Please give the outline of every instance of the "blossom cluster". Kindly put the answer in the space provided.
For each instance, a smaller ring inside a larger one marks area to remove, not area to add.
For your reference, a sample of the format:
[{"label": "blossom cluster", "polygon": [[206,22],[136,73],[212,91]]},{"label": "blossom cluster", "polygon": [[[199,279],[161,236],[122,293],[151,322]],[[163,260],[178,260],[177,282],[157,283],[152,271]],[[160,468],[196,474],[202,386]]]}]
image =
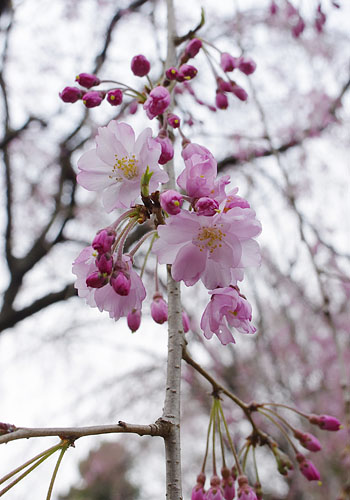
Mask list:
[{"label": "blossom cluster", "polygon": [[[185,167],[176,180],[180,191],[166,190],[159,194],[160,186],[168,181],[168,175],[161,166],[164,152],[157,138],[153,138],[151,129],[147,128],[136,138],[134,131],[128,124],[112,121],[105,127],[99,127],[96,139],[96,147],[84,153],[78,162],[78,183],[88,190],[100,192],[104,209],[108,212],[120,209],[125,211],[108,227],[100,230],[89,247],[85,248],[73,264],[73,271],[77,277],[75,285],[80,296],[84,297],[89,305],[107,311],[111,318],[127,317],[130,328],[135,331],[140,324],[142,303],[147,295],[141,278],[133,267],[134,253],[148,240],[159,264],[171,264],[173,278],[189,287],[200,281],[208,290],[210,300],[202,315],[201,324],[204,334],[209,339],[215,333],[223,344],[234,342],[231,327],[243,333],[255,333],[255,328],[251,325],[252,309],[245,296],[241,294],[237,283],[243,279],[245,267],[259,265],[260,259],[259,247],[254,238],[261,232],[261,226],[248,202],[237,194],[237,188],[225,192],[230,181],[229,176],[217,177],[217,162],[209,150],[203,146],[186,142],[181,153]],[[167,304],[160,291],[157,277],[150,313],[156,322],[161,323],[167,320]],[[125,242],[130,230],[148,220],[153,222],[155,230],[146,233],[129,253],[124,253]],[[187,315],[183,312],[183,324],[186,331],[189,327]]]},{"label": "blossom cluster", "polygon": [[[204,50],[207,57],[211,46],[205,40],[194,37],[185,46],[179,56],[177,65],[166,69],[155,85],[150,78],[151,64],[143,54],[133,56],[130,66],[132,73],[139,78],[147,77],[147,84],[141,92],[121,82],[100,79],[97,75],[82,72],[75,78],[80,87],[66,87],[60,94],[62,101],[72,103],[80,100],[89,108],[99,106],[105,98],[112,106],[121,105],[125,95],[133,97],[128,112],[135,112],[133,104],[142,104],[146,119],[158,121],[161,126],[156,138],[148,127],[137,137],[129,124],[112,120],[107,126],[98,128],[95,147],[84,153],[78,162],[78,183],[86,189],[100,193],[104,209],[109,213],[119,210],[124,211],[111,225],[100,230],[90,246],[84,249],[73,264],[73,271],[77,277],[75,285],[80,296],[84,297],[89,305],[108,312],[111,318],[127,317],[129,326],[133,332],[140,326],[142,304],[146,296],[146,290],[142,279],[148,257],[151,252],[156,256],[155,280],[150,311],[153,319],[162,325],[168,318],[167,304],[159,285],[157,270],[158,263],[170,265],[173,279],[189,287],[201,282],[208,291],[210,300],[203,313],[200,324],[206,338],[210,339],[215,334],[224,345],[234,341],[232,327],[242,333],[255,333],[255,327],[251,324],[252,309],[246,297],[241,292],[237,282],[243,281],[245,268],[260,264],[260,250],[255,239],[261,231],[261,226],[248,202],[237,194],[238,188],[230,189],[230,175],[218,176],[217,162],[212,153],[204,146],[189,142],[181,127],[181,118],[171,111],[171,94],[190,88],[189,82],[197,76],[198,70],[189,62]],[[215,110],[228,108],[227,94],[232,93],[242,100],[246,100],[248,94],[227,75],[235,70],[250,76],[257,67],[253,60],[242,53],[236,56],[220,52],[218,64],[223,74],[214,74],[217,86]],[[177,130],[182,139],[182,170],[176,181],[178,189],[163,189],[169,178],[163,167],[174,158],[174,149],[169,130],[175,135]],[[127,237],[136,225],[146,223],[149,229],[129,252],[125,252]],[[150,245],[140,276],[134,268],[134,255],[146,241]],[[184,309],[182,318],[185,332],[190,328],[189,320]],[[100,85],[110,83],[112,87],[100,90]]]}]

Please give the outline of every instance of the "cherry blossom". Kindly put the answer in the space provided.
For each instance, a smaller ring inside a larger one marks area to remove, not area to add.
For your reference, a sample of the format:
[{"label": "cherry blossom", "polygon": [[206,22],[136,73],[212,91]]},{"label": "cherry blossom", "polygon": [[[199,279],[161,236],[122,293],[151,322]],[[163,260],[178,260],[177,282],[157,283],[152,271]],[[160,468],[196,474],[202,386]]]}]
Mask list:
[{"label": "cherry blossom", "polygon": [[154,191],[158,188],[159,184],[168,181],[168,176],[158,165],[158,160],[161,153],[161,147],[152,137],[152,132],[150,128],[146,128],[136,140],[134,131],[129,124],[112,121],[105,127],[99,127],[96,139],[96,147],[82,155],[78,162],[79,173],[77,177],[79,184],[91,191],[102,192],[102,199],[105,209],[109,212],[116,208],[129,208],[139,196],[141,179],[148,166],[152,176],[150,180],[150,190]]},{"label": "cherry blossom", "polygon": [[212,296],[210,301],[205,310],[202,316],[201,323],[201,327],[206,338],[210,339],[215,333],[222,344],[225,345],[231,342],[235,342],[233,336],[229,327],[233,327],[242,333],[247,333],[251,334],[255,333],[256,329],[251,323],[252,311],[251,306],[247,300],[238,293],[237,288],[230,287],[218,288],[210,292]]}]

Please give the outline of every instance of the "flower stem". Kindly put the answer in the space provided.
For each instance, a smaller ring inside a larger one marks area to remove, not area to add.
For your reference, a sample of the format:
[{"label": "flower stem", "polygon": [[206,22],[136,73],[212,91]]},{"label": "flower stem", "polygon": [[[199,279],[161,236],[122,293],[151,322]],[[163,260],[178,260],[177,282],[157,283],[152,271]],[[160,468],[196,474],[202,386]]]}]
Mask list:
[{"label": "flower stem", "polygon": [[2,484],[22,470],[26,468],[28,466],[53,450],[55,451],[60,448],[61,444],[60,443],[57,445],[53,446],[37,455],[26,462],[1,478],[0,480],[0,484]]},{"label": "flower stem", "polygon": [[19,476],[13,481],[8,485],[0,491],[0,496],[2,496],[14,486],[28,475],[43,462],[48,458],[60,448],[62,447],[62,443],[59,444],[61,445],[56,445],[58,446],[52,448],[48,453],[43,456],[27,470]]},{"label": "flower stem", "polygon": [[47,495],[46,500],[50,500],[51,498],[53,488],[59,467],[63,458],[63,456],[67,450],[70,444],[68,440],[63,446],[54,469],[51,479]]},{"label": "flower stem", "polygon": [[212,406],[210,414],[210,418],[209,423],[207,434],[206,445],[205,453],[202,466],[201,472],[204,473],[205,473],[205,469],[207,457],[208,456],[209,444],[211,427],[213,422],[213,406]]},{"label": "flower stem", "polygon": [[227,423],[221,406],[221,404],[219,401],[219,408],[222,418],[225,428],[227,436],[234,458],[235,462],[239,475],[243,474],[242,473],[242,469],[238,458],[237,453],[230,435]]},{"label": "flower stem", "polygon": [[264,411],[259,408],[258,411],[272,422],[281,432],[287,440],[293,449],[295,453],[298,453],[298,451],[296,447],[290,438],[288,434],[281,424],[278,423],[275,418],[274,418],[270,415]]}]

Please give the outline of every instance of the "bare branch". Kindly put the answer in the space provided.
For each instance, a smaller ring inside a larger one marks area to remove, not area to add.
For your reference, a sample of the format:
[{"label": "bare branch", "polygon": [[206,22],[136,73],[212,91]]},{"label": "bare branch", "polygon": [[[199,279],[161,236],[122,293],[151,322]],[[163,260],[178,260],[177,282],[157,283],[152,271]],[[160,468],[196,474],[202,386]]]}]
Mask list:
[{"label": "bare branch", "polygon": [[[47,294],[47,295],[35,301],[28,306],[18,311],[11,309],[4,310],[4,311],[0,316],[0,332],[13,326],[24,319],[40,311],[51,305],[60,301],[65,300],[76,295],[76,291],[73,284],[69,284],[60,291]],[[5,294],[4,303],[9,303],[5,295],[12,291],[9,288]]]},{"label": "bare branch", "polygon": [[14,440],[31,438],[56,436],[62,439],[66,439],[73,442],[79,438],[87,436],[107,434],[126,433],[132,433],[141,436],[147,435],[154,436],[166,437],[169,430],[169,424],[162,419],[158,419],[155,423],[146,425],[135,424],[131,424],[121,421],[116,424],[103,425],[80,427],[65,427],[43,428],[36,428],[16,427],[16,430],[2,435],[0,435],[0,444],[7,443]]}]

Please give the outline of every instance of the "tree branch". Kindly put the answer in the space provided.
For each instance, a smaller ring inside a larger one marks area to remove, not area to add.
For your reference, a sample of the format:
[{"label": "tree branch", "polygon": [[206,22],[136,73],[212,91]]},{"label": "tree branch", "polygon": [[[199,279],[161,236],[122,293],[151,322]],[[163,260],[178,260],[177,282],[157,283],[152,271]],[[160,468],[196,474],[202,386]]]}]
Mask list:
[{"label": "tree branch", "polygon": [[8,309],[0,315],[0,332],[1,332],[8,328],[12,327],[24,319],[34,314],[51,305],[60,301],[65,300],[76,295],[76,291],[72,283],[64,287],[61,291],[57,292],[50,293],[43,297],[35,301],[31,304],[23,309],[19,310]]},{"label": "tree branch", "polygon": [[159,419],[153,424],[143,425],[135,424],[131,424],[121,421],[115,424],[80,427],[65,427],[43,428],[35,428],[17,427],[12,431],[0,436],[0,444],[7,443],[14,440],[38,437],[43,437],[56,436],[62,439],[67,439],[73,442],[79,438],[87,436],[96,435],[122,433],[132,433],[141,436],[147,435],[154,436],[166,437],[169,431],[169,424],[161,419]]}]

